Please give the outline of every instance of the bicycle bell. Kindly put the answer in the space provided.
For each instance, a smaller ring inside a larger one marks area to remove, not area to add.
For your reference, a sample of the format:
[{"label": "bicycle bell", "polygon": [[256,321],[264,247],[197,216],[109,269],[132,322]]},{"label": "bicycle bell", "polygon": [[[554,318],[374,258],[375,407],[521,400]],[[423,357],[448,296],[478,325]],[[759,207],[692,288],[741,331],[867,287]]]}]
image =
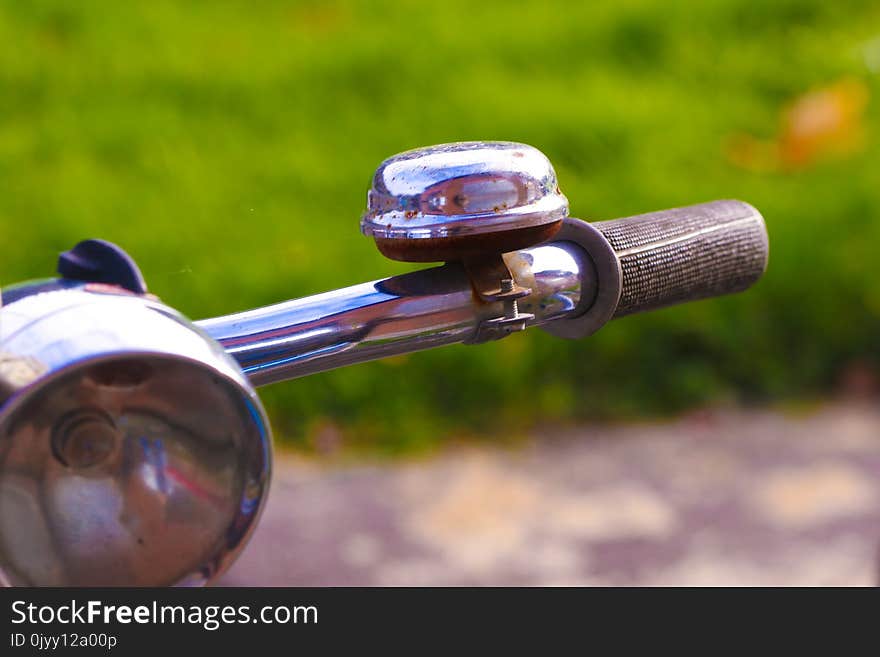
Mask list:
[{"label": "bicycle bell", "polygon": [[368,208],[361,221],[362,232],[373,237],[381,252],[391,259],[414,262],[461,260],[528,247],[551,238],[559,229],[568,213],[568,201],[559,191],[555,172],[547,157],[533,146],[511,142],[460,142],[407,151],[385,160],[375,172],[368,195]]},{"label": "bicycle bell", "polygon": [[568,215],[568,201],[559,189],[555,172],[548,158],[536,148],[521,143],[481,141],[445,144],[403,152],[383,161],[375,172],[368,195],[367,210],[361,220],[361,232],[373,237],[380,252],[390,259],[413,262],[460,261],[477,295],[486,303],[501,302],[503,307],[501,316],[483,323],[472,341],[477,342],[501,338],[512,332],[524,330],[534,315],[520,312],[516,301],[531,294],[531,289],[518,283],[504,254],[544,242],[558,233]]}]

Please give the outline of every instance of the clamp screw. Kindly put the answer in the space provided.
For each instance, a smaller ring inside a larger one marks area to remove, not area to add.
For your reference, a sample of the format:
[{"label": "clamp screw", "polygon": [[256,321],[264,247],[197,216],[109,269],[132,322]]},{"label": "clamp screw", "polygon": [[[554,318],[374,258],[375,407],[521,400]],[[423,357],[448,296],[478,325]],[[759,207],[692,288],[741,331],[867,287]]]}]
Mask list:
[{"label": "clamp screw", "polygon": [[[504,300],[504,310],[506,319],[515,319],[519,317],[517,298],[509,298]],[[500,292],[503,294],[511,293],[514,289],[514,281],[510,278],[503,278],[500,282]]]}]

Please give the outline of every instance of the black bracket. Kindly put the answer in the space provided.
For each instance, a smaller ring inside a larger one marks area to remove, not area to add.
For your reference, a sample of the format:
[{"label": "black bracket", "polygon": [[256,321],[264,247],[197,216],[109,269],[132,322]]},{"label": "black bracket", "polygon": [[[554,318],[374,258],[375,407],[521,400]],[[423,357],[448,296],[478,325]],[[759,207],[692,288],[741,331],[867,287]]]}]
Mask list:
[{"label": "black bracket", "polygon": [[148,293],[146,283],[136,263],[122,248],[108,241],[96,239],[90,239],[78,243],[73,249],[61,253],[58,260],[57,273],[66,279],[115,285],[138,294]]}]

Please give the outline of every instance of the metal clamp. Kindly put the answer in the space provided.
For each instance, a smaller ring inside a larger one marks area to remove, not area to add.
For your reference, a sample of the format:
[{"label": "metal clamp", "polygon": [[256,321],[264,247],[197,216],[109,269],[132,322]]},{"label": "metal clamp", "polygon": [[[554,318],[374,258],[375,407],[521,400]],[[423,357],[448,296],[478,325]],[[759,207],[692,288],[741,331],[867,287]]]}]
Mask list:
[{"label": "metal clamp", "polygon": [[486,303],[503,302],[503,312],[500,316],[482,321],[471,338],[465,341],[466,344],[477,344],[503,338],[512,333],[525,330],[529,321],[536,317],[532,314],[519,312],[517,300],[531,294],[531,289],[519,285],[500,253],[487,257],[463,261],[465,271],[477,295]]}]

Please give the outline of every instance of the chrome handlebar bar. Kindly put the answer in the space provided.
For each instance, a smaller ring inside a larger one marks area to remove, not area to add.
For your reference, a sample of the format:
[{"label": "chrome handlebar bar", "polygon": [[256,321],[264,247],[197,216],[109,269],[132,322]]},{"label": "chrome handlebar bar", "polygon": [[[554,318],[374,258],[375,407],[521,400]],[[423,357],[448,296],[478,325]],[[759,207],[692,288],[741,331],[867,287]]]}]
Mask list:
[{"label": "chrome handlebar bar", "polygon": [[[254,385],[263,385],[362,362],[455,343],[477,341],[480,324],[504,314],[503,301],[484,302],[476,295],[461,263],[448,263],[442,266],[361,284],[326,293],[195,323],[219,343],[235,358]],[[571,314],[583,298],[594,296],[596,284],[590,263],[582,248],[572,242],[556,242],[505,255],[517,282],[527,286],[532,293],[518,300],[519,309],[534,316],[526,325],[539,326]]]}]

